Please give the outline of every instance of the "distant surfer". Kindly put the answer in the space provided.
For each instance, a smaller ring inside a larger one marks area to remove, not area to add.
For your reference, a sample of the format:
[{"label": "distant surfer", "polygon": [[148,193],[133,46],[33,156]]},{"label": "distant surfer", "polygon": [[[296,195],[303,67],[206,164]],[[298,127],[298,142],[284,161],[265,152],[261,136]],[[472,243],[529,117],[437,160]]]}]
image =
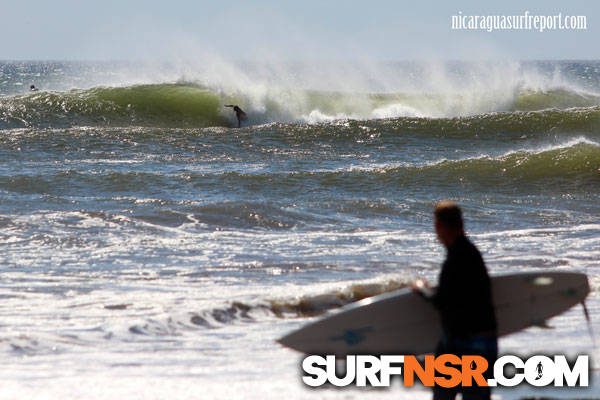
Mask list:
[{"label": "distant surfer", "polygon": [[239,106],[235,105],[225,105],[225,107],[229,107],[233,108],[234,113],[235,112],[238,123],[238,128],[242,127],[241,126],[241,121],[245,121],[247,119],[247,115]]},{"label": "distant surfer", "polygon": [[39,90],[34,86],[36,85],[31,84],[30,87],[30,91],[35,91]]},{"label": "distant surfer", "polygon": [[[442,266],[437,289],[433,294],[421,290],[422,282],[415,283],[414,288],[436,307],[440,315],[443,333],[436,349],[436,357],[442,354],[467,355],[481,355],[488,361],[489,366],[484,375],[485,380],[493,377],[493,365],[497,357],[497,324],[493,305],[490,280],[484,262],[480,253],[467,237],[464,230],[461,210],[456,204],[444,200],[436,205],[434,212],[434,222],[437,238],[447,251],[446,258]],[[445,388],[437,385],[433,390],[433,400],[454,399],[460,391],[465,399],[491,399],[491,391],[489,387],[481,387],[474,385],[470,387]]]}]

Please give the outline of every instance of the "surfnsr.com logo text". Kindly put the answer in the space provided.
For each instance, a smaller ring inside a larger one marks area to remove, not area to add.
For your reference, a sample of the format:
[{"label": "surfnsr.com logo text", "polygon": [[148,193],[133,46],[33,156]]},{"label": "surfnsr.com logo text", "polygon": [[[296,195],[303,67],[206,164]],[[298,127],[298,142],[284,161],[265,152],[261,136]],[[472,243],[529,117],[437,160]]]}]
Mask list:
[{"label": "surfnsr.com logo text", "polygon": [[312,387],[318,387],[328,383],[337,387],[355,386],[388,387],[393,376],[402,376],[404,386],[413,386],[416,380],[429,387],[436,385],[449,388],[459,386],[515,386],[525,382],[533,386],[573,386],[587,387],[589,383],[589,355],[579,355],[575,361],[570,363],[563,354],[551,357],[537,354],[525,360],[512,355],[506,355],[497,359],[493,366],[493,378],[483,378],[488,368],[488,361],[480,356],[458,356],[450,354],[444,354],[439,356],[425,356],[422,363],[413,355],[384,355],[379,357],[370,355],[350,355],[339,361],[334,355],[323,356],[311,355],[305,358],[302,363],[302,368],[305,374],[302,378],[305,384]]}]

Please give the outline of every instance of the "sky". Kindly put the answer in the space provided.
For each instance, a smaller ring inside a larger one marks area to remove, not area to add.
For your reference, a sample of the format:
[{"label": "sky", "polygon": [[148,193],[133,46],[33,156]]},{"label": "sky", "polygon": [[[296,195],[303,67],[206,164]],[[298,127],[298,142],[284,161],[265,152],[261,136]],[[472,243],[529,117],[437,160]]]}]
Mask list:
[{"label": "sky", "polygon": [[[363,0],[242,1],[162,0],[104,0],[0,1],[0,60],[132,60],[147,59],[166,60],[193,57],[203,54],[216,54],[223,58],[239,60],[273,59],[282,60],[333,59],[342,60],[365,59],[377,61],[411,60],[429,58],[450,59],[507,58],[524,60],[537,59],[600,59],[599,37],[600,2],[576,0],[515,1],[507,0],[488,2],[478,0],[438,1]],[[451,29],[451,17],[460,11],[465,15],[520,15],[527,11],[534,15],[553,15],[557,13],[586,16],[588,28],[582,31],[457,31]]]}]

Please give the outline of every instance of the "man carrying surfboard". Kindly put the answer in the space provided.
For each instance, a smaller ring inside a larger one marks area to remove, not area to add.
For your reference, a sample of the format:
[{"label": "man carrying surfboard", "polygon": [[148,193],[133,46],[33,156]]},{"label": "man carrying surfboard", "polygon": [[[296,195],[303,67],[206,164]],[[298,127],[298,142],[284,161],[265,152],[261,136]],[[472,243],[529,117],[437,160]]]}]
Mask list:
[{"label": "man carrying surfboard", "polygon": [[[465,235],[461,210],[455,203],[443,201],[436,205],[434,212],[435,228],[438,240],[447,250],[446,258],[442,266],[437,290],[432,294],[419,290],[439,311],[443,333],[436,350],[436,356],[443,354],[466,355],[479,355],[486,358],[489,366],[485,378],[491,378],[493,364],[497,356],[497,326],[492,297],[490,280],[481,254]],[[446,388],[434,386],[434,400],[454,399],[458,392],[462,392],[464,399],[490,399],[491,393],[489,387],[466,387]],[[415,284],[415,289],[422,288],[422,282]]]}]

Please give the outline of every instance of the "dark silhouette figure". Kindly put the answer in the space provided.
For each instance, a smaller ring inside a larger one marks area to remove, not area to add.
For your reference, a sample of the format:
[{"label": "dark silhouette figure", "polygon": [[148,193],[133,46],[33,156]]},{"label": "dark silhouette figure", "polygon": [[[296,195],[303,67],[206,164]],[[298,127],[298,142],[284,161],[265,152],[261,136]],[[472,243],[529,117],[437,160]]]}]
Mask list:
[{"label": "dark silhouette figure", "polygon": [[537,378],[536,376],[535,380],[539,380],[543,375],[543,366],[541,362],[539,362],[536,368],[537,372]]},{"label": "dark silhouette figure", "polygon": [[241,108],[236,105],[225,105],[225,107],[231,107],[236,114],[236,116],[238,123],[238,128],[242,127],[241,126],[241,121],[243,121],[247,120],[247,115]]},{"label": "dark silhouette figure", "polygon": [[[478,355],[487,359],[489,367],[493,365],[497,357],[497,329],[494,306],[492,301],[491,284],[484,261],[480,253],[465,234],[461,210],[455,203],[443,201],[436,205],[434,212],[435,230],[439,241],[447,249],[446,258],[442,266],[437,290],[433,293],[419,289],[420,284],[413,287],[435,306],[439,312],[443,333],[436,350],[436,357],[442,354],[467,355]],[[489,400],[491,396],[490,387],[479,386],[448,388],[436,385],[433,389],[434,400],[454,400],[458,392],[462,392],[463,399],[476,400]],[[488,368],[484,374],[485,379],[492,378],[493,368]]]},{"label": "dark silhouette figure", "polygon": [[30,89],[31,91],[35,91],[39,90],[35,87],[36,86],[32,84],[31,86],[30,84]]}]

